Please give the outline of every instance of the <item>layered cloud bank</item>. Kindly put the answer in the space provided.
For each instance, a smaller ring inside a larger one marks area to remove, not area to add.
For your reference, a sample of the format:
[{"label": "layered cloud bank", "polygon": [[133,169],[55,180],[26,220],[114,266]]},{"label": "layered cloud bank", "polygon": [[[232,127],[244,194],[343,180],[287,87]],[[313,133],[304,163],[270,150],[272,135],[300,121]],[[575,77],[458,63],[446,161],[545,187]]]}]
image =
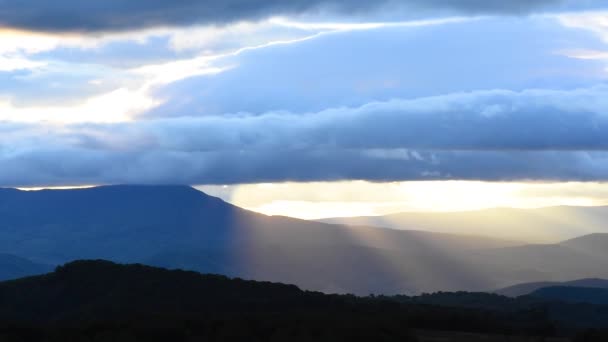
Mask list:
[{"label": "layered cloud bank", "polygon": [[[567,12],[601,7],[598,1],[384,1],[380,2],[338,1],[174,1],[71,1],[47,2],[30,1],[0,1],[0,37],[0,102],[0,186],[25,186],[141,183],[234,184],[259,182],[361,180],[378,181],[434,180],[551,180],[608,181],[608,29],[606,12]],[[343,22],[347,15],[357,21]],[[279,15],[293,17],[265,19]]]},{"label": "layered cloud bank", "polygon": [[468,179],[491,180],[536,179],[565,180],[608,180],[608,86],[568,91],[530,90],[520,92],[504,91],[484,91],[415,99],[372,103],[356,108],[338,108],[315,113],[268,113],[260,115],[236,115],[158,119],[124,123],[66,125],[49,132],[37,125],[22,125],[17,129],[8,127],[0,139],[2,145],[0,178],[7,185],[118,183],[171,183],[214,184],[296,180],[300,181],[319,180],[363,179],[383,181],[415,179]]},{"label": "layered cloud bank", "polygon": [[589,9],[601,7],[601,1],[543,0],[514,0],[508,1],[488,0],[386,0],[376,1],[354,0],[205,0],[152,1],[148,0],[91,0],[87,1],[71,0],[48,1],[44,0],[3,0],[0,4],[0,26],[31,30],[54,31],[119,31],[164,26],[176,26],[196,24],[224,24],[241,21],[259,20],[274,16],[327,13],[337,15],[358,15],[367,14],[371,11],[400,13],[396,16],[402,19],[441,14],[467,14],[471,15],[492,14],[525,14],[540,11],[552,11],[568,9]]}]

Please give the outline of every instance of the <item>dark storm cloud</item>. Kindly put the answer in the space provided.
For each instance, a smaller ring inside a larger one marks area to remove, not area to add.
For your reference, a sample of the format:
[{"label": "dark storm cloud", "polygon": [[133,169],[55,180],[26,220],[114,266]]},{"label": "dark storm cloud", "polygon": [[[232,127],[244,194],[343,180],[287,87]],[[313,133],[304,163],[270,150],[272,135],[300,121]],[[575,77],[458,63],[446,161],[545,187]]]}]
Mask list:
[{"label": "dark storm cloud", "polygon": [[520,92],[490,91],[457,94],[417,99],[373,103],[357,108],[341,108],[306,114],[272,113],[257,116],[243,115],[145,120],[125,123],[74,125],[50,132],[40,125],[23,125],[0,128],[0,186],[19,186],[116,183],[156,183],[221,184],[294,180],[298,181],[360,179],[384,181],[441,179],[498,180],[608,180],[608,86],[568,91],[534,90]]},{"label": "dark storm cloud", "polygon": [[174,0],[60,0],[53,1],[42,0],[0,0],[0,26],[47,31],[117,31],[159,26],[176,26],[194,24],[221,24],[245,20],[255,20],[271,16],[312,13],[332,13],[340,15],[359,15],[374,10],[390,9],[406,18],[435,16],[439,14],[477,15],[482,14],[520,14],[538,11],[574,8],[593,8],[596,1],[544,0],[383,0],[378,1],[358,0]]}]

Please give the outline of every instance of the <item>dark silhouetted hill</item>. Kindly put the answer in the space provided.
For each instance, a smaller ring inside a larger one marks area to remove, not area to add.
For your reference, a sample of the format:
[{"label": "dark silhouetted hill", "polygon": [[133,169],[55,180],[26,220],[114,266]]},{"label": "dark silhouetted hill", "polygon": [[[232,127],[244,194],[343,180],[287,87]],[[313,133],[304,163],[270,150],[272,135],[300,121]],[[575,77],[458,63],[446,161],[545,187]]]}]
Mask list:
[{"label": "dark silhouetted hill", "polygon": [[[580,308],[574,304],[545,302],[533,299],[513,299],[496,295],[475,293],[440,293],[415,297],[357,297],[350,295],[332,295],[303,291],[292,285],[244,280],[177,270],[169,270],[140,265],[120,265],[106,261],[75,261],[57,268],[53,273],[0,283],[0,341],[140,341],[189,341],[194,340],[219,341],[413,341],[413,329],[428,331],[455,331],[491,334],[534,336],[550,336],[570,333],[568,329],[578,329],[579,319],[593,313],[595,320],[584,326],[597,327],[608,322],[608,314],[602,306],[587,306]],[[559,312],[577,313],[570,317]]]},{"label": "dark silhouetted hill", "polygon": [[302,291],[293,285],[248,281],[213,275],[202,275],[194,272],[172,271],[140,265],[119,265],[105,261],[77,261],[58,268],[50,274],[0,283],[0,340],[5,341],[215,341],[346,341],[360,340],[414,341],[403,312],[393,303],[368,303],[358,300]]},{"label": "dark silhouetted hill", "polygon": [[107,261],[76,261],[57,268],[53,273],[0,283],[0,317],[42,321],[114,318],[132,315],[141,315],[153,313],[193,313],[278,311],[285,311],[310,308],[319,305],[319,300],[323,300],[323,305],[331,306],[331,297],[325,297],[319,293],[303,292],[295,286],[276,283],[248,281],[217,275],[204,275],[190,271],[168,270],[138,264],[132,265],[120,265]]}]

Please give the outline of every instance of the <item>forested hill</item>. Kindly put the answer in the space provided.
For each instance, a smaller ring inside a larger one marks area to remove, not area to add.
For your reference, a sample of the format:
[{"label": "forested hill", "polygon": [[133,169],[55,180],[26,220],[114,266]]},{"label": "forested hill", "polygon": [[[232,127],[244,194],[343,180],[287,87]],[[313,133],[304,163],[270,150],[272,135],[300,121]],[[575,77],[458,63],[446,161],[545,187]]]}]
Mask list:
[{"label": "forested hill", "polygon": [[0,317],[33,320],[62,320],[101,319],[152,313],[196,313],[280,311],[291,311],[322,307],[328,308],[334,305],[334,297],[326,296],[319,293],[302,291],[295,286],[276,283],[249,281],[234,279],[219,275],[205,275],[188,271],[169,270],[136,264],[130,265],[121,265],[97,259],[96,261],[76,261],[56,268],[55,272],[44,275],[31,277],[0,283]]},{"label": "forested hill", "polygon": [[[595,312],[592,328],[608,324],[608,314],[600,314],[607,309],[601,306],[580,306],[564,303],[545,303],[529,299],[523,302],[495,295],[467,294],[465,301],[453,298],[462,298],[462,293],[415,297],[357,297],[349,295],[329,295],[301,290],[295,286],[275,283],[250,281],[184,271],[163,269],[140,265],[123,265],[100,260],[73,262],[57,268],[53,273],[0,283],[0,341],[22,341],[26,337],[63,341],[67,340],[132,341],[184,341],[196,339],[215,341],[282,341],[291,340],[316,341],[414,341],[421,331],[454,331],[509,335],[546,336],[578,333],[585,329],[559,312],[578,312],[579,318]],[[491,301],[506,301],[511,309],[501,310],[471,304],[490,300],[485,296],[491,296]]]}]

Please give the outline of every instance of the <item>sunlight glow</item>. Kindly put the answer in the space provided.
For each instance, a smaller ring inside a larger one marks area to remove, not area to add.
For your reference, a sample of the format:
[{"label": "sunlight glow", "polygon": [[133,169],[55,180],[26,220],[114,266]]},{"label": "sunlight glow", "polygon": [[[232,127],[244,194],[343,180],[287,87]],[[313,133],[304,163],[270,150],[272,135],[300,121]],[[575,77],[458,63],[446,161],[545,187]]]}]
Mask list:
[{"label": "sunlight glow", "polygon": [[315,219],[331,217],[373,216],[399,212],[443,212],[466,211],[500,207],[523,208],[534,208],[566,205],[571,206],[587,206],[608,205],[608,183],[531,183],[460,181],[421,181],[376,183],[364,181],[342,181],[336,182],[251,184],[224,186],[198,186],[197,188],[212,195],[220,197],[238,206],[269,215],[278,215],[309,219]]},{"label": "sunlight glow", "polygon": [[151,108],[159,104],[159,100],[154,100],[141,90],[132,90],[125,88],[120,88],[105,94],[93,97],[86,100],[81,104],[72,106],[40,107],[18,107],[14,106],[9,102],[4,102],[0,101],[0,121],[37,123],[44,122],[74,123],[83,122],[106,123],[130,121],[132,116],[143,111]]},{"label": "sunlight glow", "polygon": [[0,55],[0,72],[7,72],[26,69],[33,69],[45,66],[47,64],[44,62],[31,61],[25,58],[17,57],[8,57]]},{"label": "sunlight glow", "polygon": [[[121,33],[111,33],[89,36],[82,34],[53,34],[4,29],[0,29],[0,72],[26,69],[33,70],[47,66],[47,62],[28,59],[28,55],[64,47],[83,49],[95,49],[112,42],[134,42],[143,44],[153,37],[165,37],[169,39],[168,48],[179,51],[197,48],[202,50],[193,57],[179,59],[162,63],[153,63],[126,70],[115,70],[119,72],[125,71],[129,77],[130,86],[126,85],[103,94],[81,99],[79,105],[57,106],[15,106],[8,100],[0,101],[0,121],[15,122],[50,122],[67,124],[72,123],[108,123],[130,121],[136,116],[161,104],[162,100],[156,98],[150,94],[154,88],[191,77],[221,73],[237,66],[231,65],[218,65],[223,59],[236,56],[248,51],[280,45],[295,44],[319,37],[325,34],[357,30],[368,30],[386,27],[411,27],[446,24],[474,19],[459,18],[383,23],[320,23],[298,22],[282,18],[273,18],[259,23],[241,22],[224,27],[208,26],[197,26],[189,28],[160,28]],[[240,42],[240,46],[226,50],[222,48],[222,37],[229,37]],[[103,80],[88,80],[88,84],[102,84]],[[253,39],[254,33],[260,33],[263,37]],[[45,70],[41,68],[40,73],[44,74]],[[217,48],[209,50],[207,46]]]}]

